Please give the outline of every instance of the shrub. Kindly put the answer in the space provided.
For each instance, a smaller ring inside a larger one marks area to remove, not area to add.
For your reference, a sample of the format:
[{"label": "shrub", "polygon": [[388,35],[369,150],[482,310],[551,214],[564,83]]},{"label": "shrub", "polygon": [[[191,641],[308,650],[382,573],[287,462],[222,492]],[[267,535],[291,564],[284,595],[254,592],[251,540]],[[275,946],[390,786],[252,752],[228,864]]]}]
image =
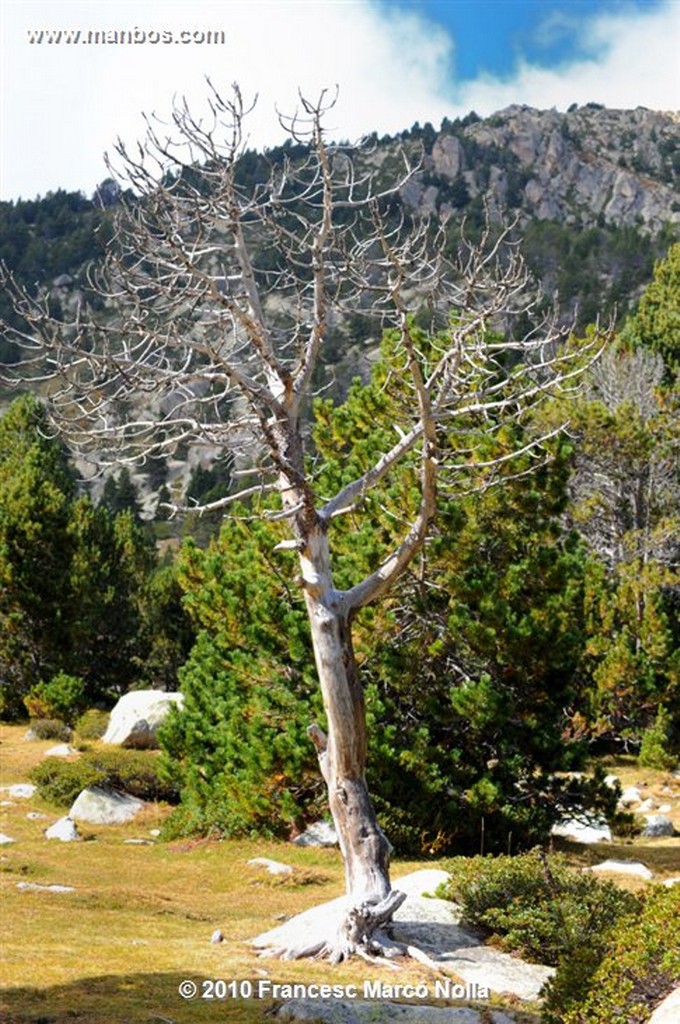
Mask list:
[{"label": "shrub", "polygon": [[72,737],[72,730],[66,723],[58,719],[42,718],[31,722],[30,732],[35,739],[44,740],[57,740],[63,742],[68,742]]},{"label": "shrub", "polygon": [[497,937],[504,949],[518,952],[530,959],[558,967],[548,989],[549,994],[544,1013],[544,1024],[562,1024],[562,1010],[586,997],[593,976],[606,952],[609,932],[621,921],[639,908],[638,898],[608,882],[600,882],[591,875],[571,871],[563,857],[555,856],[548,861],[540,849],[516,856],[458,858],[450,863],[451,880],[440,888],[439,894],[462,904],[464,920]]},{"label": "shrub", "polygon": [[670,716],[665,707],[661,706],[658,711],[655,721],[643,734],[638,760],[640,766],[666,771],[671,770],[676,766],[678,758],[669,752],[669,735],[671,723]]},{"label": "shrub", "polygon": [[449,863],[450,881],[443,887],[443,895],[461,904],[465,921],[499,937],[502,947],[543,963],[556,965],[575,949],[600,942],[604,933],[624,915],[637,908],[637,898],[608,882],[598,881],[592,874],[570,871],[564,857],[554,855],[548,860],[540,850],[534,850],[529,853],[516,856],[457,858]]},{"label": "shrub", "polygon": [[159,772],[158,757],[149,752],[113,750],[100,752],[90,752],[73,762],[64,762],[49,758],[37,765],[31,772],[31,778],[43,798],[58,805],[69,806],[83,789],[93,785],[110,787],[130,794],[144,800],[177,802],[178,792],[174,785],[164,780]]},{"label": "shrub", "polygon": [[83,740],[93,740],[101,738],[104,734],[107,728],[109,719],[109,713],[95,709],[89,709],[77,719],[75,726],[75,730],[78,737]]},{"label": "shrub", "polygon": [[592,978],[590,989],[585,1000],[566,1006],[559,990],[550,985],[544,1019],[547,1024],[646,1024],[655,1007],[680,983],[680,888],[656,886],[647,893],[639,914],[627,917],[620,926],[611,931],[607,950]]},{"label": "shrub", "polygon": [[37,719],[58,718],[63,720],[71,725],[83,707],[85,686],[82,679],[60,671],[48,681],[39,683],[32,687],[24,699],[24,703],[30,715]]}]

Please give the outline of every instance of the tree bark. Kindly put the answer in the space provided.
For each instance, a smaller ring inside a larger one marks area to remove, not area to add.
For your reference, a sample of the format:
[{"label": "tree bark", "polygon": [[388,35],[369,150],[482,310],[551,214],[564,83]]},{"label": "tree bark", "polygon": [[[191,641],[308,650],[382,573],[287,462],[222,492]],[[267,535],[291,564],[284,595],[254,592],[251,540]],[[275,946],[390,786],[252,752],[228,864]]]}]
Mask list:
[{"label": "tree bark", "polygon": [[316,725],[310,726],[309,734],[317,749],[320,767],[327,786],[330,809],[337,832],[344,863],[348,904],[347,913],[335,942],[327,945],[326,952],[335,960],[342,959],[361,947],[375,952],[377,947],[371,936],[386,923],[404,897],[391,891],[389,869],[391,846],[378,824],[365,781],[367,738],[364,699],[352,643],[350,611],[342,593],[334,590],[325,525],[320,523],[308,534],[300,559],[315,658],[327,719],[327,735]]}]

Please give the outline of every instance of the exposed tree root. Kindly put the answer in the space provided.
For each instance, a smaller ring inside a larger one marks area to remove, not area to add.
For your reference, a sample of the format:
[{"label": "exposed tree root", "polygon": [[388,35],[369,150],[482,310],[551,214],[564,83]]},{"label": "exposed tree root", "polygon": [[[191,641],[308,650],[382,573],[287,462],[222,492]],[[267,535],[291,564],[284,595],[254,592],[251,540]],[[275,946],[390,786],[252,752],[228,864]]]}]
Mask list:
[{"label": "exposed tree root", "polygon": [[[397,958],[409,957],[437,972],[441,970],[441,965],[426,951],[418,947],[396,941],[390,936],[390,927],[393,915],[405,900],[407,894],[393,889],[384,899],[367,900],[349,909],[343,917],[332,940],[327,937],[306,936],[305,942],[297,946],[267,947],[260,952],[260,956],[277,957],[286,960],[309,958],[328,960],[335,965],[355,955],[372,964],[398,970]],[[319,930],[324,926],[320,923]]]}]

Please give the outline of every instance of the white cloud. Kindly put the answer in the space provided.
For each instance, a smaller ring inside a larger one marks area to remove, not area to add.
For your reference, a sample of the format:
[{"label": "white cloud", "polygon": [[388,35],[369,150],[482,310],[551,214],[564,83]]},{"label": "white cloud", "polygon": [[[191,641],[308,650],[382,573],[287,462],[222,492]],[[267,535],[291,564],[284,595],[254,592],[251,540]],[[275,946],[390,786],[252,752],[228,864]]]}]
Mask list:
[{"label": "white cloud", "polygon": [[[570,103],[595,101],[619,107],[642,105],[664,109],[678,105],[677,49],[680,5],[673,0],[647,11],[622,8],[623,13],[585,20],[579,29],[591,59],[547,70],[521,62],[512,78],[497,79],[487,75],[471,83],[456,83],[453,41],[444,30],[418,15],[367,0],[234,0],[186,2],[94,2],[2,0],[3,36],[0,70],[3,97],[0,195],[29,197],[59,187],[89,191],[106,175],[103,154],[119,134],[130,143],[143,134],[142,112],[169,112],[173,94],[186,94],[195,104],[204,101],[206,73],[222,88],[238,80],[245,95],[260,94],[251,137],[252,145],[274,144],[283,138],[274,113],[275,103],[285,111],[295,106],[298,85],[311,95],[339,83],[341,98],[331,118],[336,138],[353,138],[371,131],[395,133],[418,120],[438,124],[443,116],[454,117],[474,109],[483,116],[514,102],[565,109]],[[227,45],[52,46],[28,44],[27,29],[79,27],[83,29],[223,29]]]},{"label": "white cloud", "polygon": [[513,103],[524,103],[535,107],[564,109],[572,103],[598,102],[610,107],[623,109],[644,106],[651,109],[674,110],[680,106],[680,74],[677,56],[680,39],[680,3],[670,0],[658,8],[643,10],[624,9],[621,13],[603,14],[581,22],[578,30],[580,49],[588,53],[588,57],[561,63],[553,69],[540,68],[522,61],[511,78],[501,79],[488,76],[466,85],[456,96],[460,104],[484,116]]},{"label": "white cloud", "polygon": [[[354,138],[371,131],[396,132],[420,119],[441,120],[449,107],[443,97],[450,77],[451,41],[446,33],[414,15],[385,10],[366,0],[309,4],[304,1],[237,3],[115,5],[59,3],[10,3],[6,21],[4,58],[5,100],[2,163],[3,194],[30,196],[49,187],[91,188],[106,175],[101,156],[118,135],[130,142],[144,133],[141,112],[169,113],[173,94],[185,94],[196,104],[204,100],[206,73],[221,89],[238,80],[245,96],[260,95],[257,111],[250,121],[254,146],[282,140],[274,105],[287,112],[295,108],[298,87],[314,98],[324,88],[340,85],[341,99],[331,119],[337,138]],[[143,45],[117,46],[29,45],[26,31],[39,28],[224,29],[226,46]]]}]

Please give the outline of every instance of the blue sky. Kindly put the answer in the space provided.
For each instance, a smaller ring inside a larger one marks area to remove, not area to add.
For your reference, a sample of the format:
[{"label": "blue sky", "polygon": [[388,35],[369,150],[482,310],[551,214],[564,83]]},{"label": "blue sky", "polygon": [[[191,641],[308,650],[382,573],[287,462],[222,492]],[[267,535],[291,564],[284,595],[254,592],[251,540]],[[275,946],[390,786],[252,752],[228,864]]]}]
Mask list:
[{"label": "blue sky", "polygon": [[482,73],[491,73],[500,77],[511,77],[519,61],[526,60],[533,65],[543,67],[568,66],[580,57],[589,55],[588,38],[580,30],[589,20],[604,14],[649,13],[664,6],[656,0],[637,2],[622,0],[570,0],[554,4],[547,0],[422,0],[384,0],[382,6],[393,11],[397,9],[421,15],[447,31],[456,46],[453,72],[458,81],[473,81]]},{"label": "blue sky", "polygon": [[[191,0],[0,0],[0,198],[29,198],[60,187],[91,192],[107,174],[103,156],[118,136],[130,143],[144,135],[143,113],[169,114],[174,95],[187,96],[194,110],[205,109],[205,74],[224,89],[237,80],[247,96],[259,95],[249,138],[253,146],[276,144],[282,140],[275,109],[293,110],[299,89],[312,96],[337,83],[340,93],[332,123],[336,138],[353,139],[372,131],[394,133],[419,121],[439,125],[443,117],[463,116],[473,109],[484,117],[512,103],[564,110],[573,103],[599,102],[611,107],[645,107],[668,110],[680,108],[680,0],[531,0]],[[80,31],[77,44],[36,42],[41,30]],[[82,38],[91,31],[134,34],[135,42],[87,43]],[[219,45],[200,42],[207,31],[221,33]]]}]

